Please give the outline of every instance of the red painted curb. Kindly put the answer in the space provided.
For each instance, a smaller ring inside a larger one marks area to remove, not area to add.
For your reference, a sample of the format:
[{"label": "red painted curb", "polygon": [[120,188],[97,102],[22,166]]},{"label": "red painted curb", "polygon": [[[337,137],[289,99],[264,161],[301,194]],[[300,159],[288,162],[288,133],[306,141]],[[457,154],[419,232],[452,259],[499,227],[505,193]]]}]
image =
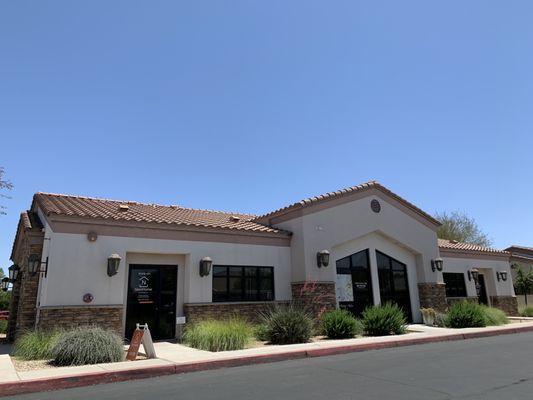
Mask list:
[{"label": "red painted curb", "polygon": [[222,368],[274,362],[311,357],[316,357],[390,348],[441,342],[462,340],[528,332],[533,332],[533,326],[494,331],[476,332],[451,334],[442,336],[396,340],[378,343],[355,344],[329,348],[291,351],[273,354],[250,356],[229,359],[162,366],[147,367],[130,370],[94,372],[81,375],[52,378],[48,379],[44,378],[28,381],[4,383],[0,383],[0,397],[18,394],[49,391],[63,389],[154,377],[168,375],[217,369]]},{"label": "red painted curb", "polygon": [[49,391],[63,389],[107,383],[146,378],[175,374],[175,365],[161,366],[148,367],[131,370],[94,372],[81,375],[52,378],[42,378],[28,381],[14,382],[0,384],[0,397],[18,394]]}]

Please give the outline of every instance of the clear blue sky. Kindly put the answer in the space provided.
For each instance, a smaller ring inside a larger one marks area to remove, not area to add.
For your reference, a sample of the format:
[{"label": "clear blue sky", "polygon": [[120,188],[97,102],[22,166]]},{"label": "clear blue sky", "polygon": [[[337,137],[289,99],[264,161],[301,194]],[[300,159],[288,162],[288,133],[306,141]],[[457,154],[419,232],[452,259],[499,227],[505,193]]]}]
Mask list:
[{"label": "clear blue sky", "polygon": [[415,1],[143,1],[14,1],[0,4],[0,162],[15,186],[10,200],[4,200],[9,215],[0,217],[0,266],[6,268],[19,214],[30,206],[33,192],[43,191],[136,200],[193,207],[262,213],[305,197],[375,179],[428,212],[459,209],[474,217],[500,248],[513,243],[533,246],[533,5],[532,1]]}]

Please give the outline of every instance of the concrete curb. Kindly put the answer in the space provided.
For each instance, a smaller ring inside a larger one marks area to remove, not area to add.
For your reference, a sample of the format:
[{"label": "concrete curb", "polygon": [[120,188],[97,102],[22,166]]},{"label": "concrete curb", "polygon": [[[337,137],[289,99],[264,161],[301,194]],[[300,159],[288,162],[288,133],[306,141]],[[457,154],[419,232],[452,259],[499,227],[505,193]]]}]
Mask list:
[{"label": "concrete curb", "polygon": [[41,392],[115,382],[156,377],[160,376],[217,369],[222,368],[275,362],[296,359],[334,355],[365,351],[449,341],[454,341],[521,333],[533,332],[533,326],[508,329],[452,334],[439,336],[398,340],[374,343],[357,344],[319,349],[301,350],[296,350],[273,354],[247,356],[228,359],[149,367],[117,371],[94,372],[81,375],[66,376],[5,383],[0,383],[0,397],[26,393]]}]

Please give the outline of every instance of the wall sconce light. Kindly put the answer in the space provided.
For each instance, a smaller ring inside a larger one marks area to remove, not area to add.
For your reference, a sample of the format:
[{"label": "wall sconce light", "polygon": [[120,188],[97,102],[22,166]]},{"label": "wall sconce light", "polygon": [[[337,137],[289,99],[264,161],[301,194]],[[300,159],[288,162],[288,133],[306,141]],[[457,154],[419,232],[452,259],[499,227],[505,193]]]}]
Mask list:
[{"label": "wall sconce light", "polygon": [[507,271],[503,271],[499,272],[497,270],[496,275],[498,281],[503,281],[503,282],[507,281],[507,275],[508,275]]},{"label": "wall sconce light", "polygon": [[3,291],[7,291],[9,286],[9,279],[8,277],[4,277],[0,282],[0,289]]},{"label": "wall sconce light", "polygon": [[201,277],[208,276],[210,273],[213,262],[211,258],[206,256],[207,257],[203,257],[200,261],[199,269],[199,273]]},{"label": "wall sconce light", "polygon": [[14,264],[8,268],[9,281],[12,283],[16,282],[19,277],[20,272],[20,268],[18,265]]},{"label": "wall sconce light", "polygon": [[468,277],[469,281],[470,281],[474,280],[477,284],[479,273],[478,269],[475,268],[468,271]]},{"label": "wall sconce light", "polygon": [[431,268],[433,272],[438,271],[440,271],[439,272],[443,270],[443,259],[441,258],[431,259]]},{"label": "wall sconce light", "polygon": [[[28,258],[28,272],[29,272],[31,276],[35,276],[38,272],[40,273],[44,273],[45,278],[47,276],[48,262],[48,257],[47,257],[45,262],[41,262],[41,257],[37,254],[31,254]],[[41,265],[44,264],[45,266],[44,270],[41,270]]]},{"label": "wall sconce light", "polygon": [[318,268],[325,267],[327,267],[329,264],[329,260],[330,254],[328,250],[322,250],[318,252],[317,253],[317,264]]},{"label": "wall sconce light", "polygon": [[107,275],[110,277],[116,275],[118,272],[119,267],[121,259],[121,258],[118,254],[114,253],[115,254],[111,254],[108,258],[107,267]]}]

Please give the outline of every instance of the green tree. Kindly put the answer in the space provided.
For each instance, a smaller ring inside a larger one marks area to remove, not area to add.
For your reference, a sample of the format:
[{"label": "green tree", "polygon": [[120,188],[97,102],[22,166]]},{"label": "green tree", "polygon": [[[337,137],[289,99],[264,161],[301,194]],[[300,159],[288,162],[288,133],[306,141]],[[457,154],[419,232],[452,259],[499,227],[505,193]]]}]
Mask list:
[{"label": "green tree", "polygon": [[458,211],[454,211],[450,213],[444,212],[435,214],[435,218],[442,224],[439,228],[437,232],[438,237],[442,239],[455,240],[462,242],[474,244],[487,247],[491,245],[491,241],[487,235],[483,233],[474,219],[465,214]]},{"label": "green tree", "polygon": [[533,272],[530,267],[529,271],[524,271],[521,267],[515,264],[511,267],[516,270],[515,287],[518,293],[523,294],[524,296],[526,307],[528,303],[527,300],[527,295],[530,294],[533,289]]},{"label": "green tree", "polygon": [[[11,297],[11,293],[10,291],[8,292],[0,291],[0,311],[7,310],[9,309],[9,305]],[[0,279],[4,277],[4,273],[2,268],[0,268]]]}]

